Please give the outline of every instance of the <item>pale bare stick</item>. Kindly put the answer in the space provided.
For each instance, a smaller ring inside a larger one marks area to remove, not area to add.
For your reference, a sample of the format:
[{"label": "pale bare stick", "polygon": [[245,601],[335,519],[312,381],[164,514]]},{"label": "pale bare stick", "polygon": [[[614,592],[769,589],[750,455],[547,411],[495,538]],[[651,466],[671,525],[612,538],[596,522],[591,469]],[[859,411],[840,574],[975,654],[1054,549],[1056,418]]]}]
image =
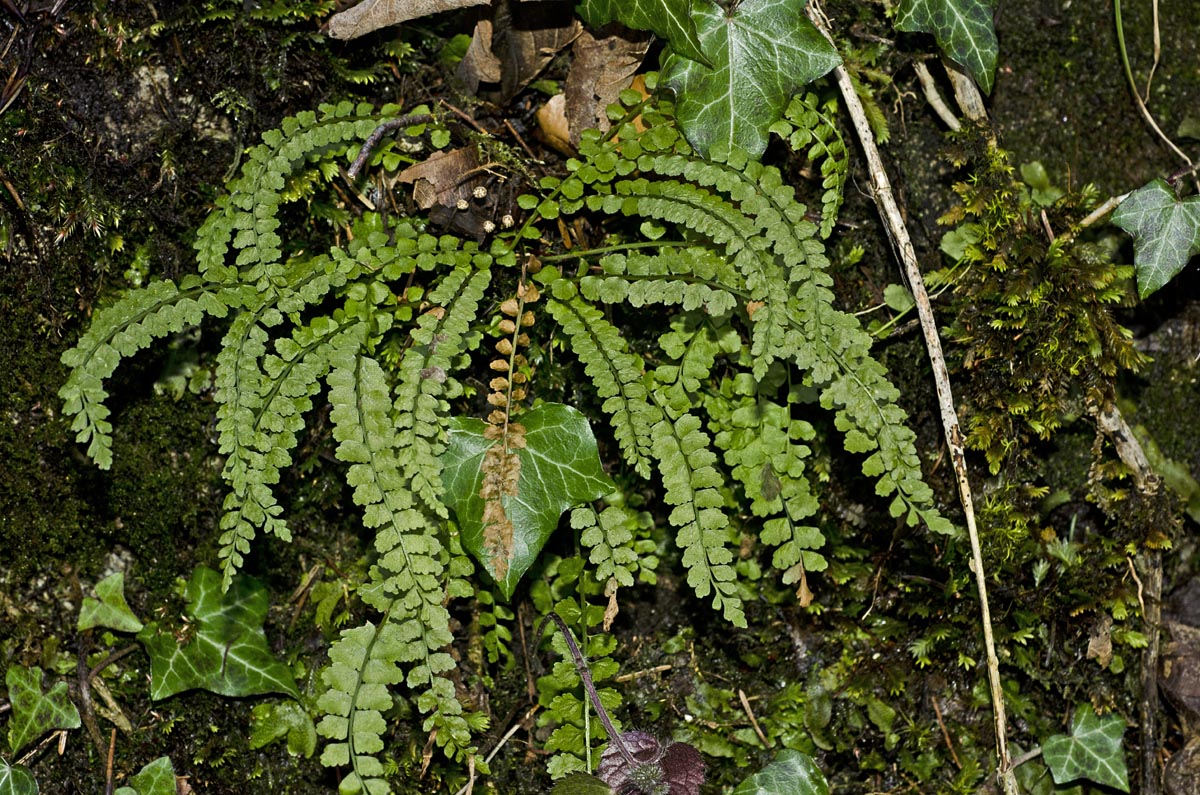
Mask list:
[{"label": "pale bare stick", "polygon": [[[902,264],[913,294],[932,367],[944,433],[951,456],[967,527],[971,550],[970,566],[975,576],[980,600],[981,619],[987,662],[987,671],[994,711],[999,779],[1005,795],[1017,795],[1018,787],[1011,766],[1007,740],[1007,721],[988,603],[986,581],[970,483],[966,467],[963,441],[936,323],[912,242],[896,201],[865,112],[844,66],[839,66],[834,72],[839,89],[852,120],[868,162],[874,198],[892,243]],[[825,36],[830,36],[818,4],[812,3],[806,8],[810,17]]]},{"label": "pale bare stick", "polygon": [[923,61],[914,62],[914,68],[927,102],[947,127],[953,131],[961,130],[961,123],[945,102],[933,78]]}]

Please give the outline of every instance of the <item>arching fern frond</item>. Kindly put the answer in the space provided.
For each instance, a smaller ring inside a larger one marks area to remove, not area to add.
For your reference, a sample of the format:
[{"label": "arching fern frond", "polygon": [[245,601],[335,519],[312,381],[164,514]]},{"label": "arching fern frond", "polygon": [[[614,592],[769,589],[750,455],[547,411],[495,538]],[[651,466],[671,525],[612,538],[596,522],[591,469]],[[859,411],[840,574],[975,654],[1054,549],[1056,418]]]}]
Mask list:
[{"label": "arching fern frond", "polygon": [[87,454],[102,469],[110,469],[112,461],[110,411],[104,403],[108,396],[103,384],[122,360],[149,346],[155,339],[179,332],[200,322],[206,314],[222,318],[237,295],[225,293],[219,296],[213,293],[210,286],[195,277],[187,277],[177,286],[169,280],[155,282],[142,289],[132,291],[112,305],[95,313],[90,327],[77,344],[63,354],[62,360],[72,371],[58,394],[64,401],[63,414],[74,417],[72,427],[78,442],[88,444]]},{"label": "arching fern frond", "polygon": [[729,521],[724,512],[724,499],[719,490],[724,480],[714,466],[717,458],[710,448],[708,435],[702,430],[700,418],[687,412],[674,420],[664,418],[652,428],[653,449],[663,478],[664,499],[672,508],[669,520],[677,528],[676,541],[683,551],[682,561],[688,572],[688,582],[699,597],[708,597],[711,593],[713,608],[721,611],[726,619],[737,626],[746,626],[741,600],[736,591],[733,554],[728,545]]},{"label": "arching fern frond", "polygon": [[[301,164],[315,162],[356,149],[378,124],[381,117],[372,105],[343,102],[336,105],[323,105],[317,113],[309,111],[284,120],[282,128],[264,133],[263,143],[249,149],[240,177],[229,184],[229,192],[219,199],[216,207],[199,229],[195,246],[201,274],[212,281],[254,283],[264,290],[282,258],[278,213],[287,179]],[[230,250],[238,252],[234,266],[226,264]]]},{"label": "arching fern frond", "polygon": [[849,175],[849,158],[844,139],[834,119],[837,114],[837,100],[832,97],[822,102],[816,94],[810,92],[793,97],[782,119],[771,127],[771,131],[785,139],[794,152],[803,152],[813,163],[818,163],[822,181],[820,236],[827,239],[831,233],[843,201],[845,185]]},{"label": "arching fern frond", "polygon": [[652,459],[651,428],[663,418],[661,409],[649,400],[648,391],[643,381],[644,369],[641,359],[630,352],[623,336],[597,309],[579,298],[575,286],[567,280],[552,282],[553,298],[547,303],[547,309],[571,340],[573,353],[581,360],[598,396],[603,399],[603,410],[611,415],[615,437],[627,462],[643,477],[650,476]]},{"label": "arching fern frond", "polygon": [[433,306],[418,317],[411,335],[412,344],[407,348],[400,362],[399,377],[394,400],[402,473],[429,512],[444,517],[449,515],[441,499],[440,457],[445,445],[444,417],[449,416],[448,398],[457,397],[462,388],[451,374],[456,360],[464,350],[464,336],[477,313],[479,303],[490,281],[491,273],[487,267],[477,267],[473,260],[480,257],[479,266],[487,266],[491,257],[469,251],[455,253],[456,263],[429,294],[428,299]]},{"label": "arching fern frond", "polygon": [[[364,601],[381,612],[381,622],[345,631],[331,649],[332,664],[323,675],[330,689],[320,699],[317,706],[326,713],[317,730],[328,739],[321,761],[328,766],[350,765],[352,771],[341,787],[354,791],[356,785],[374,794],[391,792],[376,754],[384,748],[381,736],[386,726],[380,714],[392,704],[385,686],[403,681],[420,692],[417,705],[428,714],[426,729],[437,729],[439,743],[455,756],[470,752],[470,731],[451,682],[441,675],[455,666],[443,648],[451,642],[443,576],[447,556],[426,513],[418,506],[400,469],[390,391],[382,367],[359,348],[364,342],[345,334],[333,350],[334,368],[329,375],[331,412],[338,458],[350,464],[348,480],[354,488],[354,501],[363,508],[363,524],[376,531],[377,564],[371,568],[369,583],[361,589]],[[399,666],[408,665],[407,675]]]},{"label": "arching fern frond", "polygon": [[229,400],[228,409],[219,420],[222,450],[229,453],[223,474],[232,489],[225,499],[220,554],[226,588],[241,565],[259,528],[289,541],[291,536],[271,486],[278,482],[280,470],[291,464],[291,450],[297,445],[297,435],[305,426],[303,415],[312,408],[312,401],[329,366],[329,343],[343,328],[332,319],[320,317],[275,342],[275,353],[266,353],[266,331],[259,323],[277,312],[270,307],[260,312],[241,314],[229,331],[240,344],[229,347],[233,355],[218,364],[218,400]]}]

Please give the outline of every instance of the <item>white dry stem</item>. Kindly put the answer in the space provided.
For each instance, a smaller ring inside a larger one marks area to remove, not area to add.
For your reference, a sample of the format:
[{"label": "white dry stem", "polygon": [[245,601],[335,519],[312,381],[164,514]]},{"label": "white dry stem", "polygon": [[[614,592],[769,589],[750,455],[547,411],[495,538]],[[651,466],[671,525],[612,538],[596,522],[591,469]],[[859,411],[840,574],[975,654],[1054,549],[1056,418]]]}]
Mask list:
[{"label": "white dry stem", "polygon": [[[944,433],[951,454],[971,547],[971,566],[978,587],[989,684],[993,703],[999,774],[999,779],[1005,795],[1017,795],[1017,783],[1012,770],[1007,741],[1007,722],[988,602],[986,582],[970,484],[966,467],[962,436],[935,319],[912,243],[895,198],[865,112],[844,66],[838,66],[834,73],[840,92],[852,119],[868,163],[874,197],[894,248],[901,261],[913,294],[933,371]],[[817,4],[812,2],[806,9],[817,27],[829,38],[829,33]],[[958,100],[963,103],[963,91],[957,91]]]}]

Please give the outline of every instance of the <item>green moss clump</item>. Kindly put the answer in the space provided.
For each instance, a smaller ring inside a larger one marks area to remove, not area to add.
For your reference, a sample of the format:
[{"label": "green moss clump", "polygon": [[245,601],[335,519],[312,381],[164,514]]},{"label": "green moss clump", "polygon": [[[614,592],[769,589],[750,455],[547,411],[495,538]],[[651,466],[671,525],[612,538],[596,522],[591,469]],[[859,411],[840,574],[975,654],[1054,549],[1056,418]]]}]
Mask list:
[{"label": "green moss clump", "polygon": [[1038,203],[1027,188],[1015,180],[1006,152],[988,144],[981,130],[969,130],[957,135],[951,157],[956,166],[971,164],[972,176],[954,187],[962,203],[943,216],[941,223],[960,225],[943,243],[967,267],[955,286],[955,317],[948,336],[962,351],[961,367],[969,376],[962,394],[967,404],[967,447],[983,452],[994,475],[1007,463],[1030,458],[1036,439],[1046,440],[1066,422],[1085,413],[1089,407],[1109,405],[1115,398],[1114,382],[1120,372],[1136,371],[1145,361],[1131,343],[1131,333],[1116,322],[1110,309],[1131,303],[1131,267],[1115,264],[1100,246],[1062,234],[1094,204],[1094,192],[1088,189]]}]

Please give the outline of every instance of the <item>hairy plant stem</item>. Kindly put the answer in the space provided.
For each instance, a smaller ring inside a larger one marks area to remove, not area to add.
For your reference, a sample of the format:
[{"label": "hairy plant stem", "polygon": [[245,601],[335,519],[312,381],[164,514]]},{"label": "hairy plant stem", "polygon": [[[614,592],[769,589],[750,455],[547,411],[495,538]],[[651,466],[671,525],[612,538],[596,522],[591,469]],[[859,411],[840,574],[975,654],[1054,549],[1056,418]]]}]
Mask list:
[{"label": "hairy plant stem", "polygon": [[[971,547],[971,566],[978,588],[988,676],[994,711],[999,780],[1005,795],[1018,795],[1018,786],[1012,769],[1007,742],[1007,721],[989,608],[985,575],[971,489],[965,461],[963,441],[935,319],[914,249],[895,198],[866,115],[845,66],[838,66],[834,74],[868,162],[874,197],[895,251],[902,264],[917,306],[920,321],[933,371],[944,433],[951,454]],[[807,13],[820,30],[832,41],[824,16],[816,2],[807,7]]]},{"label": "hairy plant stem", "polygon": [[609,738],[610,742],[618,751],[629,766],[631,770],[637,768],[639,764],[622,740],[603,705],[593,682],[590,669],[564,620],[555,612],[551,611],[544,617],[535,634],[535,638],[541,638],[547,621],[553,621],[560,631],[568,648],[584,688]]}]

